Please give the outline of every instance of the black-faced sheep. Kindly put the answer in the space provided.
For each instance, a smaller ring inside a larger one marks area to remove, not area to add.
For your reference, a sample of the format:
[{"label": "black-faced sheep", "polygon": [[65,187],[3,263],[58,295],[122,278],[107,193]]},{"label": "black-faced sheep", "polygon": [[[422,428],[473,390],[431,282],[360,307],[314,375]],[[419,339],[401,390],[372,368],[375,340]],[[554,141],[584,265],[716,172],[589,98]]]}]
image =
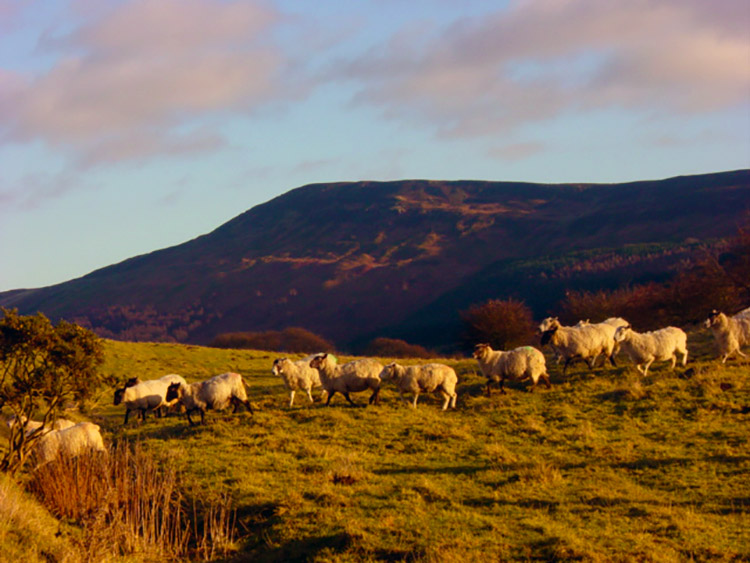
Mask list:
[{"label": "black-faced sheep", "polygon": [[292,408],[296,390],[300,390],[305,391],[311,403],[314,402],[311,389],[322,386],[318,370],[310,367],[310,363],[316,355],[313,355],[301,360],[293,361],[287,358],[278,358],[274,361],[272,369],[273,374],[281,377],[286,387],[290,391],[289,407]]},{"label": "black-faced sheep", "polygon": [[240,374],[228,372],[203,381],[189,384],[183,382],[170,384],[167,391],[166,396],[168,402],[177,399],[185,408],[188,421],[192,427],[193,423],[190,414],[196,410],[200,411],[201,423],[205,424],[205,413],[207,409],[222,410],[232,403],[234,414],[238,411],[240,405],[244,405],[252,415],[253,409],[248,399],[244,383]]},{"label": "black-faced sheep", "polygon": [[383,368],[382,364],[372,359],[359,359],[341,365],[337,364],[336,358],[329,354],[320,354],[311,361],[310,366],[319,371],[322,385],[328,394],[326,406],[330,405],[331,400],[337,392],[342,394],[352,406],[356,406],[349,394],[353,392],[359,392],[369,389],[373,391],[369,399],[369,404],[378,404],[381,380],[379,376]]},{"label": "black-faced sheep", "polygon": [[98,425],[88,422],[82,422],[64,429],[51,431],[42,436],[32,449],[37,468],[48,463],[61,456],[74,457],[89,451],[105,451],[105,449]]},{"label": "black-faced sheep", "polygon": [[540,379],[544,381],[548,389],[552,386],[546,370],[546,362],[543,354],[538,350],[530,346],[524,346],[508,351],[493,350],[489,344],[480,343],[475,346],[473,357],[477,360],[482,373],[487,379],[487,396],[491,395],[491,386],[492,382],[499,383],[500,392],[505,394],[504,385],[505,380],[520,381],[531,379],[533,384],[529,391],[533,391]]},{"label": "black-faced sheep", "polygon": [[130,412],[139,411],[142,420],[146,421],[146,413],[151,410],[156,411],[157,416],[161,416],[161,407],[173,406],[174,402],[166,398],[167,390],[170,384],[186,382],[180,375],[170,374],[156,380],[140,381],[135,378],[128,381],[125,387],[116,390],[114,396],[114,405],[125,404],[126,412],[123,424],[127,424]]},{"label": "black-faced sheep", "polygon": [[643,333],[637,333],[629,325],[617,328],[615,339],[620,345],[623,351],[635,365],[638,371],[646,376],[650,365],[655,361],[671,361],[671,368],[673,371],[677,361],[677,353],[682,355],[681,365],[686,366],[688,354],[687,345],[687,336],[684,331],[676,327],[668,327],[655,331]]},{"label": "black-faced sheep", "polygon": [[455,390],[457,382],[457,377],[453,368],[443,364],[435,363],[416,365],[404,366],[394,362],[385,366],[380,374],[381,380],[386,381],[390,380],[394,381],[398,389],[401,400],[407,403],[404,393],[413,393],[412,407],[416,408],[418,398],[420,393],[426,393],[439,392],[444,399],[442,410],[446,410],[450,404],[453,409],[456,405],[457,395]]},{"label": "black-faced sheep", "polygon": [[722,363],[725,364],[728,358],[735,354],[743,358],[748,357],[741,351],[741,347],[750,344],[750,307],[730,317],[720,311],[713,310],[704,324],[705,328],[710,328],[714,337],[718,353]]}]

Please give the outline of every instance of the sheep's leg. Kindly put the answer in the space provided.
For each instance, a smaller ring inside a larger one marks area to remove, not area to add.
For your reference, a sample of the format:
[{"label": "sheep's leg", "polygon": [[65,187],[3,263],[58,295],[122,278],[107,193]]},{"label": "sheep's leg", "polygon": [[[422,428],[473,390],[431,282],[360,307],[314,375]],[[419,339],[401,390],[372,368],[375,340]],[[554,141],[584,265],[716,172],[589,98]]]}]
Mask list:
[{"label": "sheep's leg", "polygon": [[546,373],[545,373],[541,375],[541,377],[544,381],[547,388],[548,389],[552,388],[551,387],[551,383],[549,375]]},{"label": "sheep's leg", "polygon": [[671,370],[674,371],[676,364],[677,360],[677,356],[676,352],[672,354],[671,361]]},{"label": "sheep's leg", "polygon": [[[289,407],[290,408],[292,408],[295,395],[295,390],[291,390],[290,392]],[[309,392],[308,393],[309,395]]]},{"label": "sheep's leg", "polygon": [[499,386],[501,393],[501,394],[505,395],[506,393],[505,389],[504,388],[504,384],[505,378],[503,377],[500,381]]},{"label": "sheep's leg", "polygon": [[253,413],[254,414],[251,404],[249,400],[245,400],[242,404],[245,406],[252,416]]},{"label": "sheep's leg", "polygon": [[653,362],[654,360],[652,359],[645,364],[644,369],[643,375],[646,376],[647,376],[648,369]]},{"label": "sheep's leg", "polygon": [[186,410],[186,416],[188,420],[190,426],[194,426],[195,424],[192,419],[191,416],[191,411],[192,413],[194,409],[192,410]]},{"label": "sheep's leg", "polygon": [[204,425],[205,423],[205,410],[201,408],[199,410],[201,418],[201,424]]},{"label": "sheep's leg", "polygon": [[419,392],[418,391],[414,393],[414,395],[412,404],[413,408],[415,408],[416,410],[417,405],[417,401],[419,396]]},{"label": "sheep's leg", "polygon": [[147,409],[143,408],[141,410],[140,408],[141,419],[144,423],[146,420]]},{"label": "sheep's leg", "polygon": [[370,398],[368,403],[378,405],[379,403],[379,398],[380,388],[378,387],[373,393]]},{"label": "sheep's leg", "polygon": [[487,382],[486,391],[486,395],[488,398],[491,397],[491,380],[488,380]]},{"label": "sheep's leg", "polygon": [[452,396],[451,404],[451,408],[456,408],[457,394],[455,391]]},{"label": "sheep's leg", "polygon": [[314,403],[314,399],[312,395],[312,389],[310,386],[306,391],[309,399],[311,403]]},{"label": "sheep's leg", "polygon": [[567,372],[567,370],[572,361],[572,358],[569,357],[565,359],[565,361],[563,369],[563,376],[565,376]]},{"label": "sheep's leg", "polygon": [[126,412],[124,421],[123,425],[127,425],[128,420],[131,410],[126,408]]},{"label": "sheep's leg", "polygon": [[326,402],[326,406],[329,406],[332,399],[336,392],[336,390],[333,390],[328,393],[327,401]]},{"label": "sheep's leg", "polygon": [[441,395],[443,396],[444,400],[442,407],[443,411],[447,410],[448,407],[450,403],[451,397],[451,395],[444,390],[441,390]]},{"label": "sheep's leg", "polygon": [[689,350],[685,349],[682,354],[683,354],[682,361],[682,365],[683,367],[686,366],[688,355],[688,351]]},{"label": "sheep's leg", "polygon": [[613,352],[614,353],[610,354],[608,358],[611,365],[611,366],[616,367],[617,367],[617,365],[615,361],[615,353]]},{"label": "sheep's leg", "polygon": [[[341,394],[343,394],[345,398],[351,405],[356,407],[358,405],[350,398],[349,393],[350,392],[344,392]],[[370,399],[370,403],[372,400],[372,396]]]},{"label": "sheep's leg", "polygon": [[407,404],[408,404],[408,401],[405,396],[402,390],[400,388],[399,390],[399,394],[401,401]]},{"label": "sheep's leg", "polygon": [[[747,358],[747,355],[745,354],[738,348],[737,350],[737,354],[741,357],[743,358]],[[687,357],[687,350],[685,353],[685,357]]]}]

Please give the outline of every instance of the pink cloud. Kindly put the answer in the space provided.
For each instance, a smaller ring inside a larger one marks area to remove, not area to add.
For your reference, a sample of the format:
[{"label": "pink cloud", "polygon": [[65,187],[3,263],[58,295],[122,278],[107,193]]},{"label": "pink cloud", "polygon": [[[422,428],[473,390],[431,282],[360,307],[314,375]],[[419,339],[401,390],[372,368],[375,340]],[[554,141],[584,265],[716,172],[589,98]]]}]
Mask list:
[{"label": "pink cloud", "polygon": [[[148,150],[173,152],[182,148],[192,152],[199,144],[179,138],[173,130],[192,119],[235,111],[248,112],[273,99],[279,92],[280,84],[277,76],[285,62],[280,51],[268,43],[266,36],[281,16],[260,2],[212,2],[208,0],[136,0],[118,4],[109,11],[97,10],[95,18],[62,37],[47,36],[42,41],[43,48],[61,53],[59,60],[48,72],[28,77],[0,76],[0,83],[12,82],[14,89],[0,99],[0,115],[6,123],[6,137],[18,141],[41,139],[57,147],[73,148],[84,161],[91,163],[100,157],[111,160],[145,156]],[[129,141],[133,139],[152,140],[135,148]],[[215,139],[206,146],[216,146]]]},{"label": "pink cloud", "polygon": [[564,113],[611,107],[642,111],[660,110],[670,114],[708,112],[745,104],[750,86],[750,37],[747,33],[750,17],[743,0],[709,3],[698,0],[634,0],[627,2],[602,2],[598,0],[523,0],[512,2],[506,9],[481,18],[460,20],[447,28],[414,38],[396,33],[390,44],[342,64],[334,73],[361,86],[355,101],[381,107],[385,116],[440,124],[440,133],[450,136],[479,135],[510,130],[529,122],[547,119]]},{"label": "pink cloud", "polygon": [[544,151],[546,147],[544,144],[537,142],[525,142],[521,143],[510,144],[493,148],[488,151],[488,155],[493,158],[496,158],[507,161],[518,161],[523,160]]}]

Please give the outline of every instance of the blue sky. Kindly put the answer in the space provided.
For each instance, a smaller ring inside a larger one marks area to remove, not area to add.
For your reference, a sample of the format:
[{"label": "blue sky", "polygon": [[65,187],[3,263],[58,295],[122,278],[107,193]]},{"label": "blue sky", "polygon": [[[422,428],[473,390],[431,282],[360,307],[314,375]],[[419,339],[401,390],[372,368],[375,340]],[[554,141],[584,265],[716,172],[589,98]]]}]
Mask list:
[{"label": "blue sky", "polygon": [[619,182],[750,167],[750,4],[745,0],[522,0],[512,1],[394,0],[350,1],[88,0],[0,1],[0,291],[63,282],[130,257],[184,242],[210,231],[249,208],[306,183],[330,181],[391,180],[407,178],[513,180],[540,182]]}]

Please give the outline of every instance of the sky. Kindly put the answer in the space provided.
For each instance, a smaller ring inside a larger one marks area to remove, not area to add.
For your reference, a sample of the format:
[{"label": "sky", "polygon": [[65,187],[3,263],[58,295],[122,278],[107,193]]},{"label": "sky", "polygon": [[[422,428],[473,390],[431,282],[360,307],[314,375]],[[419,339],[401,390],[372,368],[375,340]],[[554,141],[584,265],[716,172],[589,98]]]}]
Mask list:
[{"label": "sky", "polygon": [[609,183],[750,168],[750,3],[746,0],[327,0],[0,0],[0,291],[45,286],[73,279],[131,257],[185,242],[210,231],[252,207],[307,183],[340,181],[418,179]]}]

